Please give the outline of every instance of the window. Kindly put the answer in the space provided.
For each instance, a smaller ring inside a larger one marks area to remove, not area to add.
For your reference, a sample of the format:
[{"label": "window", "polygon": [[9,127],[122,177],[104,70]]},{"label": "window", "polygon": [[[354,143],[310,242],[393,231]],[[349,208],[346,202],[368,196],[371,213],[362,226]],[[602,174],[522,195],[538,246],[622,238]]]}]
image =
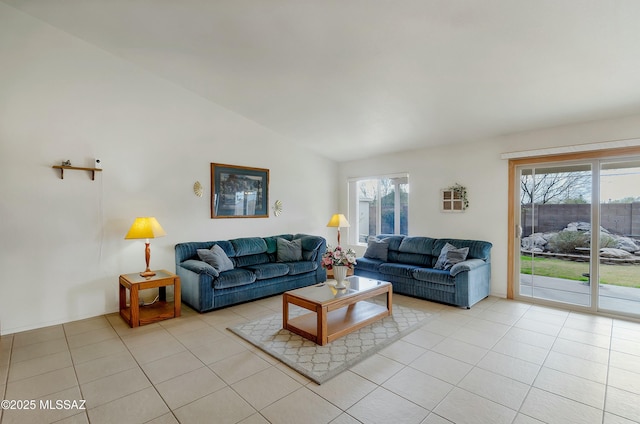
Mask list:
[{"label": "window", "polygon": [[391,175],[353,179],[349,181],[349,219],[351,226],[349,233],[351,244],[366,244],[369,236],[374,236],[378,234],[408,234],[408,211],[409,183],[408,174]]}]

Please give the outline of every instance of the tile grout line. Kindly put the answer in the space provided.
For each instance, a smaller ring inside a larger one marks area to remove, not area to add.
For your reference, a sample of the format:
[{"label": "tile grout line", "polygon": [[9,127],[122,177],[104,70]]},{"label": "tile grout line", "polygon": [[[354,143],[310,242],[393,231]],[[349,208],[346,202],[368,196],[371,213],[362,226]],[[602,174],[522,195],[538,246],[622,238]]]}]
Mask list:
[{"label": "tile grout line", "polygon": [[615,321],[613,318],[611,321],[611,329],[609,339],[609,344],[606,373],[604,395],[603,401],[602,418],[602,424],[606,423],[605,422],[605,412],[608,392],[609,386],[609,378],[611,363],[611,354],[613,343],[613,333]]},{"label": "tile grout line", "polygon": [[[64,324],[61,324],[67,346],[72,366],[78,389],[80,393],[81,399],[84,399],[84,397],[77,373],[76,366],[75,362],[71,353],[71,348],[69,344],[69,336],[67,333],[67,329]],[[83,412],[88,422],[88,423],[92,423],[91,422],[88,412],[88,406]],[[71,416],[80,415],[81,414],[75,414]]]},{"label": "tile grout line", "polygon": [[[6,374],[4,380],[4,384],[2,393],[2,397],[0,400],[6,400],[6,394],[7,390],[9,373],[11,368],[11,363],[13,355],[13,351],[15,338],[13,334],[9,335],[10,339],[9,355],[7,362],[7,369]],[[4,409],[0,409],[0,423],[2,422],[4,415]]]}]

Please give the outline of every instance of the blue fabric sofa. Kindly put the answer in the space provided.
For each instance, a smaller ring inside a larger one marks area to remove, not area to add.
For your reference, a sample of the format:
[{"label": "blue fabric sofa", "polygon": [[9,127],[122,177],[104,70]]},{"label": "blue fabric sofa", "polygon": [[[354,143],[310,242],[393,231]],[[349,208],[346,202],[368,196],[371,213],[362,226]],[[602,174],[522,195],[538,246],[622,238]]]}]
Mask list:
[{"label": "blue fabric sofa", "polygon": [[[355,267],[355,275],[392,282],[394,292],[420,298],[468,308],[489,295],[490,291],[491,266],[490,259],[492,244],[485,241],[454,239],[437,239],[425,237],[415,237],[382,234],[375,237],[374,241],[386,240],[388,244],[387,259],[366,257],[358,258]],[[466,260],[454,264],[448,269],[435,269],[434,267],[447,243],[459,248],[469,248]]]},{"label": "blue fabric sofa", "polygon": [[[321,258],[326,249],[326,241],[323,237],[301,234],[285,234],[271,237],[250,237],[219,241],[178,243],[175,248],[176,274],[181,278],[181,293],[182,301],[199,312],[207,311],[284,292],[290,290],[326,281],[326,271],[321,265]],[[233,264],[233,269],[219,272],[210,264],[201,260],[197,249],[210,249],[215,245],[219,245]],[[302,257],[300,261],[278,262],[277,241],[278,237],[288,241],[300,240]]]}]

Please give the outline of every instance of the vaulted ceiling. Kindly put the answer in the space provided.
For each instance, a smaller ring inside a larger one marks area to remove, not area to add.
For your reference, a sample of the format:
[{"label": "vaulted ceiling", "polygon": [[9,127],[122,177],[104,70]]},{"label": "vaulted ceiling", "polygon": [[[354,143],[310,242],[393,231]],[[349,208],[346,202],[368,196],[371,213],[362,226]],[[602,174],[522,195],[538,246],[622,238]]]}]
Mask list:
[{"label": "vaulted ceiling", "polygon": [[361,158],[382,153],[460,142],[471,142],[514,132],[640,113],[640,0],[136,0],[0,0],[5,3],[256,122],[288,139],[336,160]]}]

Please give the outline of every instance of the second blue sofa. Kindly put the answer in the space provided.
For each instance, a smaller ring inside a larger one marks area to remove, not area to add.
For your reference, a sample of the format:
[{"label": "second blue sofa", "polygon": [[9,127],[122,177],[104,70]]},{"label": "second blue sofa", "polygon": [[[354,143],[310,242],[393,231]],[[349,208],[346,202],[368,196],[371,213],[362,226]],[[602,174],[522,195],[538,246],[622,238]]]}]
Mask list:
[{"label": "second blue sofa", "polygon": [[[486,241],[455,239],[437,239],[426,237],[415,237],[382,234],[377,236],[372,242],[384,240],[386,245],[386,255],[371,255],[357,259],[354,273],[361,276],[392,282],[394,293],[402,294],[468,308],[490,295],[491,265],[490,259],[492,244]],[[447,269],[436,269],[435,267],[444,248],[448,244],[458,249],[468,250],[466,259],[451,266]]]}]

